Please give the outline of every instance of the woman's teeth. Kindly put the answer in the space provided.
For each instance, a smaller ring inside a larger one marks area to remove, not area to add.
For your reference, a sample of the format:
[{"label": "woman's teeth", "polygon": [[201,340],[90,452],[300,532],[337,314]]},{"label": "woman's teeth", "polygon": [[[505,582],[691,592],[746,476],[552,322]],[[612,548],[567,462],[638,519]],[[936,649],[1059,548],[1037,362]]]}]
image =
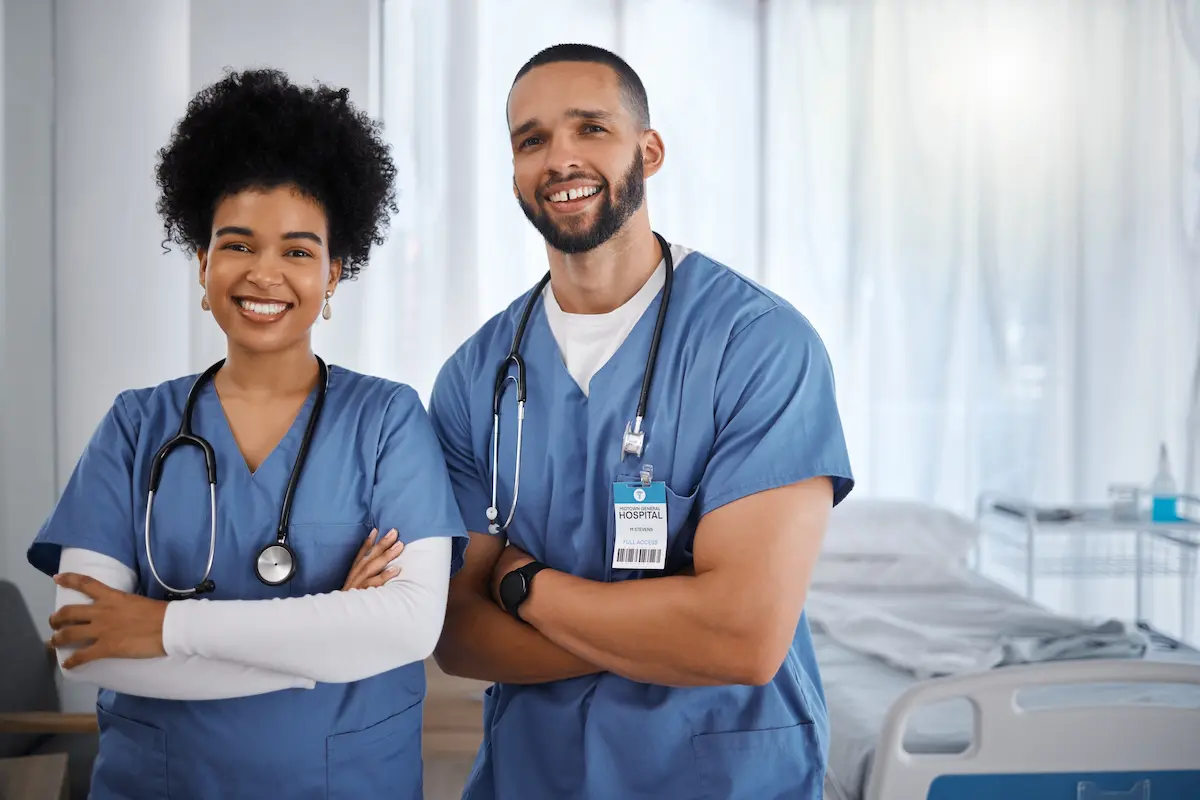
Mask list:
[{"label": "woman's teeth", "polygon": [[280,314],[287,310],[289,304],[281,303],[264,303],[238,299],[237,302],[240,307],[255,313],[265,316],[272,316]]},{"label": "woman's teeth", "polygon": [[564,202],[594,195],[600,191],[600,188],[596,186],[589,186],[557,192],[549,196],[550,202]]}]

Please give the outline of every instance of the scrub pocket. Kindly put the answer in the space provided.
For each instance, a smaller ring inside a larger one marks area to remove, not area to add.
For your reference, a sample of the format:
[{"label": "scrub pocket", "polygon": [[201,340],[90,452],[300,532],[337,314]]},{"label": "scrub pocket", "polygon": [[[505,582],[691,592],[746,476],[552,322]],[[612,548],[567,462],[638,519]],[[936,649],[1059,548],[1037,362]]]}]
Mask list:
[{"label": "scrub pocket", "polygon": [[131,797],[164,799],[169,797],[167,771],[166,733],[157,727],[120,716],[97,706],[97,714],[100,731],[99,748],[92,779],[92,797],[101,799]]},{"label": "scrub pocket", "polygon": [[[327,800],[366,800],[370,798],[388,798],[392,800],[421,800],[422,751],[421,744],[423,700],[365,729],[327,737]],[[415,786],[415,793],[406,798],[400,793],[399,787]]]},{"label": "scrub pocket", "polygon": [[802,723],[795,726],[765,730],[704,734],[693,737],[698,783],[697,799],[706,800],[796,800],[822,797],[823,776],[820,748],[813,723]]},{"label": "scrub pocket", "polygon": [[[692,548],[696,526],[693,512],[698,496],[698,489],[694,488],[689,495],[678,495],[667,484],[665,488],[668,534],[667,549],[664,570],[646,570],[612,569],[612,563],[616,537],[615,512],[610,491],[608,510],[605,574],[609,582],[644,577],[656,577],[674,574],[692,562]],[[615,480],[619,482],[637,482],[640,476],[635,473],[620,473]]]}]

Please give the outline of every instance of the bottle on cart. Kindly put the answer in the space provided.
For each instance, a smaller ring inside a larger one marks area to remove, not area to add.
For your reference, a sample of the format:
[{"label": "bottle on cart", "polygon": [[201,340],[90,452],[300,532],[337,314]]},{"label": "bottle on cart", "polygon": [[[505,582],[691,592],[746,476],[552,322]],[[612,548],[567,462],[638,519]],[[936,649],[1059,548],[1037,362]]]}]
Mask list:
[{"label": "bottle on cart", "polygon": [[1150,491],[1152,498],[1151,517],[1152,521],[1161,522],[1180,521],[1177,510],[1178,498],[1176,483],[1171,472],[1166,443],[1161,443],[1160,449],[1158,469],[1150,487]]}]

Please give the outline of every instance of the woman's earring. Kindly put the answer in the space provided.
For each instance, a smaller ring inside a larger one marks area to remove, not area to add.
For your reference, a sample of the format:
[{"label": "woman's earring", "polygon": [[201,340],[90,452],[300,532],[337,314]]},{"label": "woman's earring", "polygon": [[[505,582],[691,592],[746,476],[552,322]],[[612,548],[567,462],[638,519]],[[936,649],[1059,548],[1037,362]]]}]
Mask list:
[{"label": "woman's earring", "polygon": [[207,299],[207,294],[203,294],[201,301],[201,306],[202,310],[206,311],[210,311],[210,305]]},{"label": "woman's earring", "polygon": [[332,311],[331,313],[330,299],[332,296],[332,292],[326,292],[326,301],[323,309],[322,314],[323,319],[328,320],[331,318]]}]

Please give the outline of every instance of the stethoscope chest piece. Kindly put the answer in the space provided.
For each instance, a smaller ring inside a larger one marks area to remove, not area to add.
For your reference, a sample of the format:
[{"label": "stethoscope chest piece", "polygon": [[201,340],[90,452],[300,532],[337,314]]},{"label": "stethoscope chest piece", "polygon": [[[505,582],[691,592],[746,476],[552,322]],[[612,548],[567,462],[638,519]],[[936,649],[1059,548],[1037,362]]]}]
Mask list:
[{"label": "stethoscope chest piece", "polygon": [[277,542],[265,546],[260,552],[256,562],[256,574],[260,581],[271,586],[281,585],[289,581],[295,574],[297,561],[294,553],[290,546],[282,542]]},{"label": "stethoscope chest piece", "polygon": [[[623,460],[627,455],[631,455],[635,457],[641,457],[643,452],[645,432],[635,428],[634,423],[627,423],[625,432],[622,438],[622,445],[620,457]],[[640,421],[637,427],[640,428]]]}]

